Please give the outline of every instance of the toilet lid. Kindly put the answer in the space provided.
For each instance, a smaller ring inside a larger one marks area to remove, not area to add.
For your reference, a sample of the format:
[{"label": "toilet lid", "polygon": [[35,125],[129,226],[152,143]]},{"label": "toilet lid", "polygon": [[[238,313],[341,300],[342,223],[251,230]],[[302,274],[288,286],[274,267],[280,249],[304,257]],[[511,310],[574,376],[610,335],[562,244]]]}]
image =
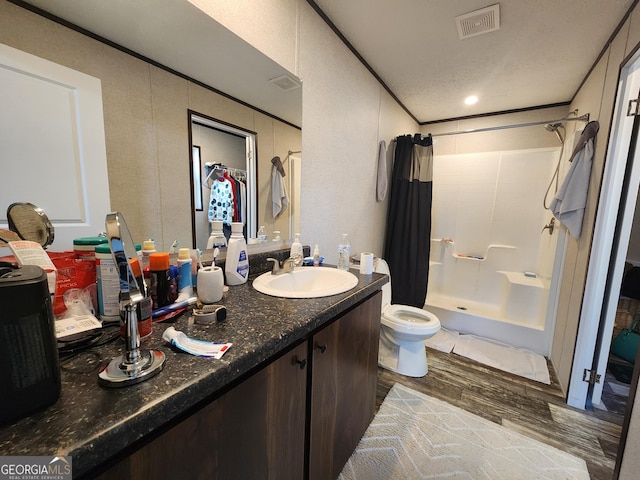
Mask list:
[{"label": "toilet lid", "polygon": [[427,334],[432,332],[436,333],[441,327],[439,319],[432,313],[420,308],[403,305],[392,304],[384,308],[381,320],[383,324],[402,332],[409,333],[413,332]]}]

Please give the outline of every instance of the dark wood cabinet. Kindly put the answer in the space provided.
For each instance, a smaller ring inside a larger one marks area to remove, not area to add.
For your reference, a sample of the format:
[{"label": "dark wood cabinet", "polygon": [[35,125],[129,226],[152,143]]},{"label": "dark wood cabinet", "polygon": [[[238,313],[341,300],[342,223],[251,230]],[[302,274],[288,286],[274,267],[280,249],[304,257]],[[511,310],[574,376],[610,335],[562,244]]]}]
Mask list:
[{"label": "dark wood cabinet", "polygon": [[307,381],[307,344],[306,341],[271,363],[229,391],[112,467],[99,478],[114,479],[212,479],[302,479],[304,474],[305,428],[305,400]]},{"label": "dark wood cabinet", "polygon": [[381,293],[378,293],[311,337],[312,351],[309,468],[309,480],[333,479],[338,476],[374,416],[375,409],[381,302]]},{"label": "dark wood cabinet", "polygon": [[336,478],[356,446],[373,417],[375,408],[381,291],[367,299],[208,404],[133,452],[101,474],[98,478],[105,479],[151,478],[156,479],[249,479],[299,480],[307,477],[311,480]]}]

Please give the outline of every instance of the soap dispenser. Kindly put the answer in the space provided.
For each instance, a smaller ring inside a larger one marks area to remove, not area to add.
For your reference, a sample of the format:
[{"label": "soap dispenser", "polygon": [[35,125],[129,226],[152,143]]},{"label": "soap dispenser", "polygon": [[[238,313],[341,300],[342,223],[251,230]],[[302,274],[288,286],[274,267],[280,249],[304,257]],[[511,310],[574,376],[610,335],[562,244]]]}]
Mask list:
[{"label": "soap dispenser", "polygon": [[296,232],[294,241],[291,246],[290,253],[290,257],[296,259],[296,265],[298,265],[302,262],[303,256],[303,248],[300,242],[300,234]]}]

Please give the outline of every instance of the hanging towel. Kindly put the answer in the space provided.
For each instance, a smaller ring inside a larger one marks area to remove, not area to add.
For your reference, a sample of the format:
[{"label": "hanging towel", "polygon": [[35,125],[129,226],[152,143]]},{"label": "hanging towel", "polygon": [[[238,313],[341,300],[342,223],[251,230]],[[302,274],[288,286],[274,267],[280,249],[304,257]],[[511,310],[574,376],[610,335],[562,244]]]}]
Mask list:
[{"label": "hanging towel", "polygon": [[288,199],[283,176],[281,174],[276,165],[272,166],[271,178],[273,218],[277,217],[288,205]]},{"label": "hanging towel", "polygon": [[580,238],[584,213],[587,197],[594,150],[594,141],[600,125],[596,120],[587,124],[570,159],[571,165],[560,188],[551,203],[549,208],[555,217],[566,226],[570,233],[576,240]]},{"label": "hanging towel", "polygon": [[383,140],[381,140],[379,146],[378,158],[377,171],[377,175],[376,196],[377,202],[381,202],[385,200],[387,193],[388,184],[387,175],[386,148],[386,142]]},{"label": "hanging towel", "polygon": [[282,177],[285,177],[286,175],[285,171],[282,164],[281,160],[279,156],[276,156],[272,158],[271,163],[275,166]]}]

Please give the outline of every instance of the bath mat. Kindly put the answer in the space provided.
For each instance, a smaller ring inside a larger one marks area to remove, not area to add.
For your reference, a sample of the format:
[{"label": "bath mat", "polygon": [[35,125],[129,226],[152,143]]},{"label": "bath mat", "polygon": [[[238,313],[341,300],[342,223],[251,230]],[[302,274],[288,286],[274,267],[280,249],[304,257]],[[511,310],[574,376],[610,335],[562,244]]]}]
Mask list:
[{"label": "bath mat", "polygon": [[466,357],[492,367],[549,385],[550,377],[546,359],[541,355],[525,349],[513,347],[495,340],[471,335],[461,335],[455,345],[453,353]]},{"label": "bath mat", "polygon": [[447,353],[451,353],[456,343],[459,336],[459,332],[446,330],[445,328],[441,328],[440,331],[425,341],[425,346]]},{"label": "bath mat", "polygon": [[513,480],[542,479],[553,480],[590,479],[584,460],[542,443],[446,403],[410,389],[399,384],[394,384],[362,439],[338,478],[342,480],[433,479]]}]

